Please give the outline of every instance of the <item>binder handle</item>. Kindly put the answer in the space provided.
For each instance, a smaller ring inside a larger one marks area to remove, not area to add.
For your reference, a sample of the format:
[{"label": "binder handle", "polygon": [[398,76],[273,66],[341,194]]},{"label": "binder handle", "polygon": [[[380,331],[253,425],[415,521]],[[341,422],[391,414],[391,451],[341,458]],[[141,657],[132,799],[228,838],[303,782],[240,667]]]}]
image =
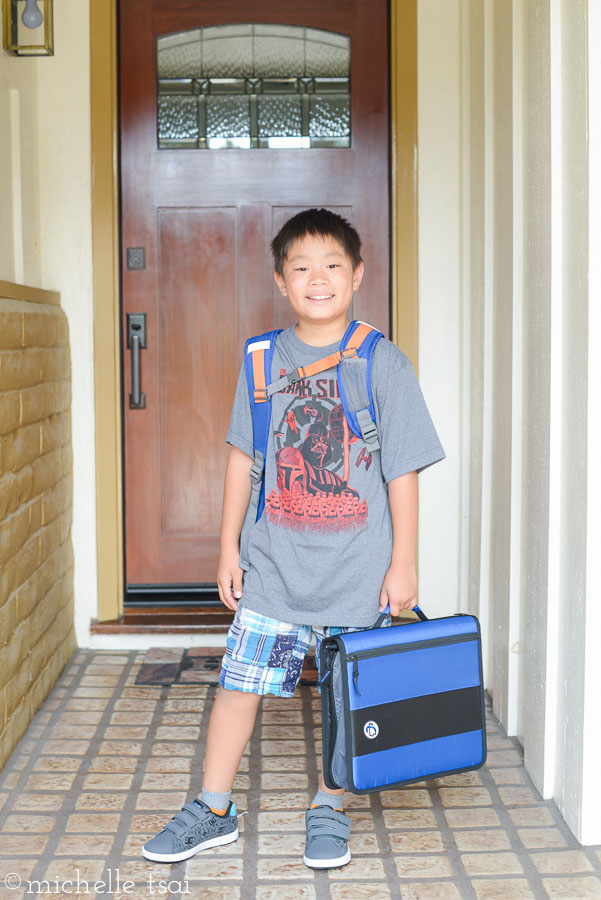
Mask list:
[{"label": "binder handle", "polygon": [[[388,604],[378,618],[372,627],[376,628],[381,627],[382,623],[386,617],[390,614],[390,608]],[[428,621],[428,618],[418,605],[417,605],[411,610],[416,614],[420,620],[424,621]]]}]

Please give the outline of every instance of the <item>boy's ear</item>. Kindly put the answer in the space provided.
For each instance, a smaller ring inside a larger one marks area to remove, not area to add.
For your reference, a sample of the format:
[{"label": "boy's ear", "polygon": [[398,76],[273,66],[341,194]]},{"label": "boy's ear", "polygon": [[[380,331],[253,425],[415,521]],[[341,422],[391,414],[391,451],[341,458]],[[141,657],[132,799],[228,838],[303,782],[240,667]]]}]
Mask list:
[{"label": "boy's ear", "polygon": [[287,295],[286,287],[284,278],[276,271],[274,269],[274,278],[279,289],[283,296],[286,297]]},{"label": "boy's ear", "polygon": [[352,282],[353,286],[353,290],[357,290],[361,283],[364,273],[364,264],[362,260],[356,268],[353,273]]}]

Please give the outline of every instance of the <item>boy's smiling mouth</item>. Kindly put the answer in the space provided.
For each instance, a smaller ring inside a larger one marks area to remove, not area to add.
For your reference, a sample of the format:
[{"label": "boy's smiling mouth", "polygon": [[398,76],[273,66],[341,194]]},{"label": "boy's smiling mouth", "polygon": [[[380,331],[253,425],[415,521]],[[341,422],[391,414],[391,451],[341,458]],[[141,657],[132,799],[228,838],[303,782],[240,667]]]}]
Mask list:
[{"label": "boy's smiling mouth", "polygon": [[324,302],[333,299],[334,295],[332,294],[317,294],[313,295],[308,295],[307,299],[314,302]]}]

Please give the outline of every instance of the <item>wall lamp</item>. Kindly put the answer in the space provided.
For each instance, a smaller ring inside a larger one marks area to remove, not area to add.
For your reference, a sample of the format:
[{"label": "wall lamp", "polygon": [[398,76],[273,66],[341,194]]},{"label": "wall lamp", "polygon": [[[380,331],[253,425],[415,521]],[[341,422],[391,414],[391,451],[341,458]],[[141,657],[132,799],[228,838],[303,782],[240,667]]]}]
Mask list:
[{"label": "wall lamp", "polygon": [[3,45],[8,52],[16,56],[54,56],[53,39],[53,0],[2,0],[3,10]]}]

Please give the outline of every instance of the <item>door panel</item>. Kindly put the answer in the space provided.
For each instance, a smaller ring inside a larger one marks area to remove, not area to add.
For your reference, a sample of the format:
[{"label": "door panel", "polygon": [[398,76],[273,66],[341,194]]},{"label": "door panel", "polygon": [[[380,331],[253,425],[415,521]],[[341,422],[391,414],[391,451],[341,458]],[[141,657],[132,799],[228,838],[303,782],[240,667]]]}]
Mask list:
[{"label": "door panel", "polygon": [[[237,317],[237,266],[236,253],[237,213],[236,209],[189,209],[159,210],[159,295],[161,299],[159,314],[160,468],[162,534],[179,535],[184,539],[201,533],[215,536],[215,523],[220,521],[220,504],[212,491],[201,494],[202,483],[218,483],[223,477],[223,435],[227,429],[229,414],[227,409],[211,401],[213,389],[223,394],[224,360],[235,359],[239,353],[236,330],[231,328]],[[225,394],[231,390],[231,379],[226,375]],[[218,304],[205,301],[213,297],[220,299]],[[185,338],[189,335],[196,337],[194,343]]]},{"label": "door panel", "polygon": [[[224,442],[244,341],[251,334],[295,323],[292,311],[274,287],[269,252],[269,241],[288,217],[309,206],[325,206],[347,215],[362,235],[366,274],[361,291],[355,297],[350,315],[371,322],[389,335],[388,97],[387,4],[382,0],[307,0],[296,7],[269,0],[251,4],[242,0],[126,0],[120,8],[123,295],[123,330],[128,313],[147,313],[148,345],[141,352],[141,388],[147,396],[144,409],[131,409],[128,402],[132,375],[130,351],[123,349],[126,554],[127,585],[212,585],[216,578],[223,483],[227,454]],[[351,36],[351,146],[347,148],[276,149],[157,149],[157,81],[156,42],[159,35],[235,22],[275,23],[335,31]],[[126,248],[145,248],[145,269],[127,270]]]}]

